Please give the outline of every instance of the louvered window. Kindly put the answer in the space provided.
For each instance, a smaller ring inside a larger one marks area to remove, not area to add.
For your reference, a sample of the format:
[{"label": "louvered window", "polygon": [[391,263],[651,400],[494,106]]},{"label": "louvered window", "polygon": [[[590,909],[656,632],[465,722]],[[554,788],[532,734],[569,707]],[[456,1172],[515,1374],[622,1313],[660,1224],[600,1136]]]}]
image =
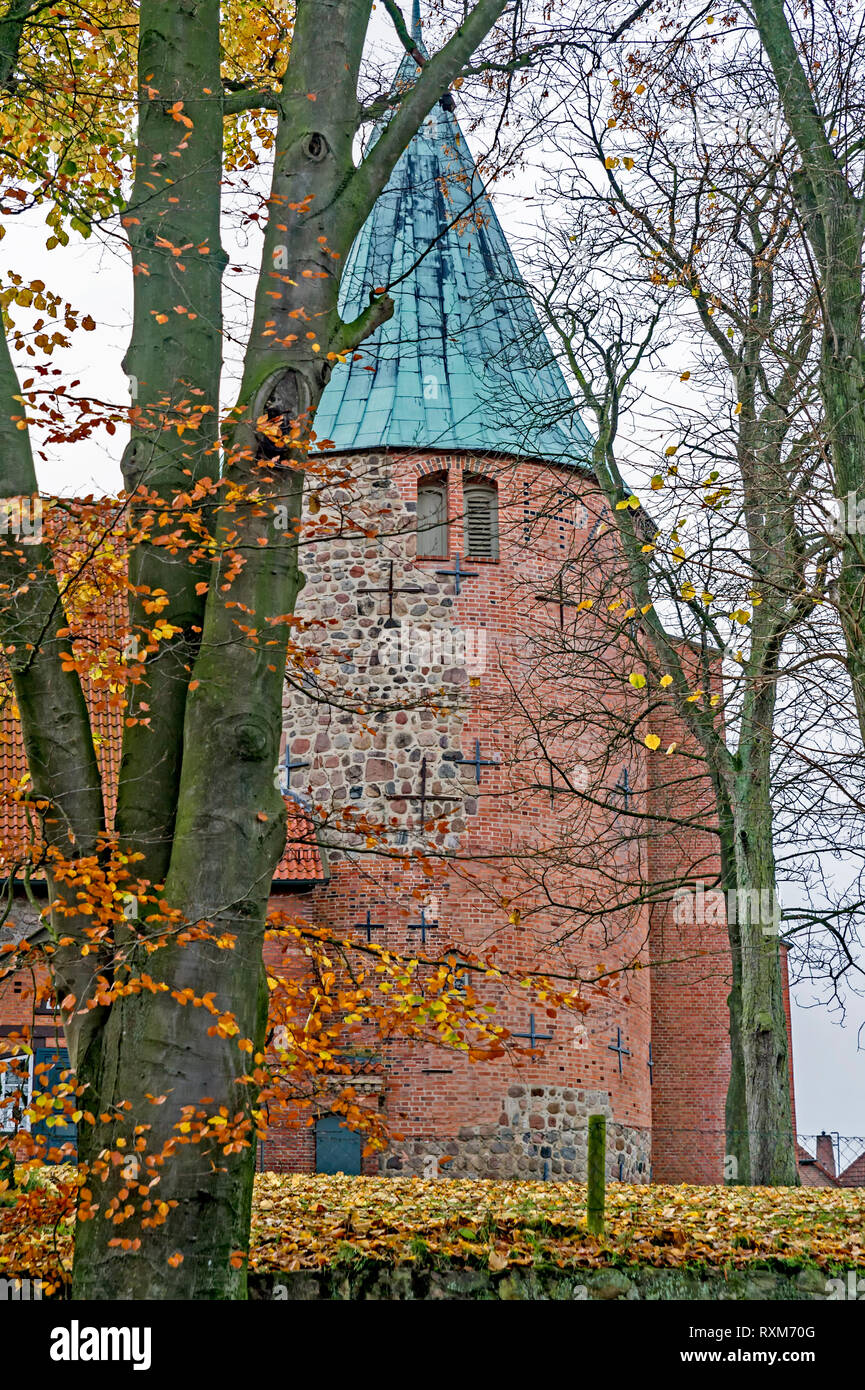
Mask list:
[{"label": "louvered window", "polygon": [[422,557],[447,557],[449,553],[447,481],[440,477],[421,479],[418,485],[417,504],[417,556]]},{"label": "louvered window", "polygon": [[495,484],[477,481],[469,481],[464,484],[464,541],[467,558],[475,559],[499,560],[498,498]]}]

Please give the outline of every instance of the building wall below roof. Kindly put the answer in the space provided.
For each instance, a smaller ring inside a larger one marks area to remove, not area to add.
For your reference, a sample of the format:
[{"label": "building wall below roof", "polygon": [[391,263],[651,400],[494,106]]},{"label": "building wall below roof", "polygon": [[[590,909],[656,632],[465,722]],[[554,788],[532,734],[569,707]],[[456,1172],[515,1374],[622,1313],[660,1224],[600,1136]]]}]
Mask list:
[{"label": "building wall below roof", "polygon": [[[526,667],[535,643],[554,638],[562,616],[552,592],[565,562],[599,534],[598,496],[588,478],[518,461],[405,451],[351,456],[340,461],[354,478],[341,494],[317,489],[322,514],[342,512],[361,496],[369,535],[322,537],[305,555],[301,615],[312,620],[318,690],[338,690],[346,707],[338,710],[292,695],[286,714],[291,760],[309,762],[294,785],[314,802],[328,848],[332,881],[303,900],[302,914],[319,925],[354,935],[370,907],[377,944],[407,953],[423,949],[410,926],[432,898],[437,922],[426,948],[440,956],[448,947],[493,955],[504,974],[518,979],[530,961],[580,973],[635,960],[649,966],[649,911],[599,913],[568,937],[569,912],[598,888],[597,876],[581,860],[579,845],[555,875],[554,907],[531,901],[531,886],[515,867],[531,842],[553,845],[561,833],[562,802],[539,787],[545,777],[528,750],[526,712],[515,712],[514,687],[527,679],[533,694],[553,698],[554,686]],[[642,968],[604,996],[588,992],[588,1013],[550,1016],[523,991],[504,982],[482,984],[505,1028],[526,1033],[533,1011],[537,1033],[552,1033],[534,1061],[513,1053],[496,1062],[471,1063],[461,1054],[394,1041],[379,1050],[381,1084],[372,1101],[405,1140],[395,1140],[382,1161],[387,1172],[451,1151],[450,1171],[543,1172],[544,1162],[559,1165],[555,1176],[577,1176],[587,1104],[606,1107],[629,1176],[660,1175],[653,1147],[676,1180],[722,1180],[724,1103],[729,1062],[726,1008],[729,957],[723,930],[723,950],[701,966],[698,980]],[[465,560],[460,500],[462,478],[481,474],[499,484],[501,555],[498,564]],[[450,482],[449,558],[417,560],[414,534],[417,479],[444,470]],[[717,871],[717,847],[708,833],[655,854],[652,871],[667,878],[702,863],[707,880]],[[487,649],[473,676],[466,659],[435,647],[453,633],[483,635]],[[290,1141],[275,1135],[267,1152],[291,1165],[308,1166],[313,1139],[303,1129]],[[648,794],[645,752],[638,741],[630,772],[635,795]],[[422,759],[426,761],[430,825],[420,834],[417,797]],[[631,700],[624,667],[620,682],[610,679],[609,699],[627,714]],[[631,873],[647,850],[624,843],[614,852]],[[562,741],[550,751],[557,766],[571,767],[580,750]],[[348,832],[354,817],[378,828],[371,845]],[[609,534],[591,553],[597,569],[611,556]],[[676,1141],[649,1141],[652,1123],[676,1132]],[[456,555],[470,573],[457,596],[453,570]],[[601,810],[592,823],[598,838],[608,833],[610,818]],[[478,740],[486,764],[480,772],[468,763]],[[548,1105],[563,1105],[571,1141]],[[503,904],[517,899],[524,905],[517,923]],[[582,594],[574,591],[563,614],[571,620]],[[431,857],[429,875],[417,863],[421,848]],[[527,1114],[517,1104],[514,1088],[524,1089]]]}]

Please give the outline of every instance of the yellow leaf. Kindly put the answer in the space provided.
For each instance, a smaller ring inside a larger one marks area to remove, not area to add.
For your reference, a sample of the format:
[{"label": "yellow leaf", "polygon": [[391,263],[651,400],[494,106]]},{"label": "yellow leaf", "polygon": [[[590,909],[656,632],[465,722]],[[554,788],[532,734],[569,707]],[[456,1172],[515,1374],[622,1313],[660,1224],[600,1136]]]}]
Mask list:
[{"label": "yellow leaf", "polygon": [[672,682],[673,678],[670,674],[666,674],[661,677],[660,684],[663,687],[668,687]]},{"label": "yellow leaf", "polygon": [[656,750],[660,745],[661,740],[656,734],[647,734],[644,740],[646,746],[651,750]]},{"label": "yellow leaf", "polygon": [[646,686],[646,677],[639,673],[632,673],[629,677],[629,683],[636,689],[640,689]]}]

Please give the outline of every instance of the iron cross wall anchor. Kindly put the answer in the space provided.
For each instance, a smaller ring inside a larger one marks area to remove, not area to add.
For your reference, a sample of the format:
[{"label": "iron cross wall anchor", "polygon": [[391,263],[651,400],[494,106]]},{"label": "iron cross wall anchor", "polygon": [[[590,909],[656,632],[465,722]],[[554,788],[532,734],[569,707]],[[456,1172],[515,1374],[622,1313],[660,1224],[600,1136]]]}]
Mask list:
[{"label": "iron cross wall anchor", "polygon": [[[541,1034],[536,1031],[535,1022],[535,1016],[531,1012],[529,1023],[529,1031],[525,1033],[515,1033],[511,1035],[515,1038],[525,1039],[529,1040],[530,1047],[534,1052],[538,1042],[547,1041],[552,1039],[554,1033],[545,1034]],[[532,1061],[537,1062],[539,1057],[533,1056]]]},{"label": "iron cross wall anchor", "polygon": [[470,758],[466,758],[462,756],[452,759],[455,763],[469,766],[475,768],[476,780],[476,784],[480,786],[481,780],[481,768],[486,766],[493,767],[499,766],[499,759],[485,759],[481,757],[480,748],[480,741],[476,738],[474,756]]},{"label": "iron cross wall anchor", "polygon": [[474,572],[466,571],[461,568],[461,556],[458,551],[456,555],[453,570],[437,570],[436,575],[443,577],[454,577],[454,583],[455,593],[458,597],[461,592],[461,581],[466,578],[474,577],[478,577],[478,572]]},{"label": "iron cross wall anchor", "polygon": [[552,594],[536,593],[534,597],[536,601],[557,605],[559,614],[559,626],[561,631],[564,627],[564,611],[566,607],[578,608],[577,601],[568,599],[565,595],[563,585],[563,576],[559,573],[555,590]]},{"label": "iron cross wall anchor", "polygon": [[422,830],[426,819],[425,813],[427,801],[434,802],[460,804],[463,798],[458,797],[451,797],[427,792],[427,761],[425,755],[420,762],[420,790],[418,794],[406,793],[388,793],[386,799],[395,801],[419,802],[421,828]]},{"label": "iron cross wall anchor", "polygon": [[622,1046],[621,1028],[617,1025],[616,1041],[608,1046],[608,1050],[615,1051],[618,1055],[618,1069],[621,1076],[623,1072],[622,1061],[623,1056],[631,1056],[630,1051]]},{"label": "iron cross wall anchor", "polygon": [[283,765],[285,773],[285,788],[288,792],[291,787],[291,773],[298,770],[307,769],[312,765],[308,762],[304,761],[293,762],[291,758],[291,754],[287,744],[286,747],[284,761]]},{"label": "iron cross wall anchor", "polygon": [[620,780],[616,784],[614,790],[621,793],[625,811],[627,811],[630,800],[634,793],[629,781],[629,771],[627,766],[622,766]]},{"label": "iron cross wall anchor", "polygon": [[388,612],[384,626],[388,628],[399,627],[398,620],[393,617],[393,601],[395,595],[405,593],[418,594],[424,592],[420,586],[394,586],[394,562],[389,560],[388,582],[386,586],[380,587],[372,587],[366,586],[358,589],[358,593],[376,594],[380,593],[388,595]]},{"label": "iron cross wall anchor", "polygon": [[544,790],[549,792],[551,807],[555,805],[554,800],[556,794],[572,794],[572,790],[570,786],[561,786],[556,784],[554,780],[554,772],[553,765],[549,764],[549,782],[546,784],[531,784],[531,789],[536,790]]},{"label": "iron cross wall anchor", "polygon": [[420,930],[422,943],[425,947],[427,932],[438,928],[439,924],[438,920],[427,921],[426,916],[426,908],[422,906],[420,914],[420,921],[417,923],[407,923],[408,930]]},{"label": "iron cross wall anchor", "polygon": [[354,924],[355,929],[365,930],[367,942],[371,942],[371,934],[373,930],[384,930],[387,924],[371,922],[371,911],[368,907],[366,910],[366,918],[365,922],[357,923]]}]

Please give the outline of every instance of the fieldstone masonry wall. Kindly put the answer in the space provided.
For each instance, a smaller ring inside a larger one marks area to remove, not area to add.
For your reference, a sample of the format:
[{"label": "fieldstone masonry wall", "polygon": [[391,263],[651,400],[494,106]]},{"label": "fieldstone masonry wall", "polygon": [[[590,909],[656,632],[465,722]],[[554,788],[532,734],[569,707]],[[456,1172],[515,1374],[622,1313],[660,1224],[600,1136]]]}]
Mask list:
[{"label": "fieldstone masonry wall", "polygon": [[[311,625],[300,641],[314,654],[306,684],[308,701],[294,694],[286,719],[291,762],[311,765],[292,774],[291,788],[332,812],[325,836],[333,862],[358,842],[348,829],[352,819],[366,818],[374,828],[387,831],[387,841],[408,851],[418,846],[457,851],[466,828],[465,816],[477,811],[459,762],[472,655],[477,653],[477,634],[466,637],[454,626],[452,581],[414,563],[416,503],[402,500],[387,456],[372,455],[357,461],[355,470],[364,495],[361,502],[347,489],[335,489],[324,499],[328,514],[348,511],[377,534],[369,537],[326,537],[304,548],[302,566],[307,579],[297,610]],[[447,829],[420,836],[419,794],[422,760],[426,768],[427,817],[447,814]],[[363,721],[354,710],[361,704],[369,714]]]},{"label": "fieldstone masonry wall", "polygon": [[381,1157],[381,1172],[434,1176],[436,1158],[447,1177],[512,1178],[586,1181],[588,1116],[595,1113],[607,1116],[607,1177],[633,1183],[648,1183],[651,1170],[651,1137],[648,1129],[627,1126],[613,1121],[609,1093],[552,1086],[513,1084],[502,1101],[502,1112],[497,1122],[463,1126],[452,1138],[414,1139]]}]

